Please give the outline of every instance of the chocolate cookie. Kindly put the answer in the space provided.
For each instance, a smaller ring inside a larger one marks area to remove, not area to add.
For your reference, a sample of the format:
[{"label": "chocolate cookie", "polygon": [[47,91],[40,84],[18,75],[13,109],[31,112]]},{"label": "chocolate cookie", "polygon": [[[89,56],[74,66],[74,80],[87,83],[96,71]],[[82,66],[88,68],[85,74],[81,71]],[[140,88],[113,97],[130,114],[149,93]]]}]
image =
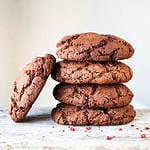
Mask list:
[{"label": "chocolate cookie", "polygon": [[55,57],[49,54],[47,54],[43,57],[38,57],[34,59],[31,63],[27,64],[27,65],[19,74],[14,82],[12,92],[10,96],[9,103],[9,114],[10,114],[12,119],[16,122],[21,121],[23,120],[30,109],[32,105],[35,101],[43,87],[49,75],[50,74],[55,63]]},{"label": "chocolate cookie", "polygon": [[79,107],[71,105],[63,104],[65,103],[59,103],[56,108],[53,109],[51,114],[52,116],[52,117],[56,123],[68,125],[116,125],[125,124],[131,122],[134,118],[136,114],[136,113],[132,106],[130,105],[124,106],[124,107],[108,109],[99,109],[101,108],[93,109],[82,109]]},{"label": "chocolate cookie", "polygon": [[128,66],[123,63],[115,61],[111,62],[84,62],[66,61],[65,60],[57,63],[56,64],[52,73],[52,78],[59,82],[65,83],[76,84],[92,83],[97,84],[104,84],[121,83],[126,82],[130,80],[132,76],[132,71]]},{"label": "chocolate cookie", "polygon": [[63,84],[58,84],[54,89],[54,90],[53,94],[55,98],[61,102],[68,104],[69,104],[82,107],[83,108],[95,108],[99,107],[104,108],[112,108],[119,107],[127,105],[131,102],[133,95],[133,94],[125,85],[121,84],[104,85],[88,84],[79,85]]},{"label": "chocolate cookie", "polygon": [[122,39],[116,36],[112,35],[108,35],[100,34],[89,32],[90,33],[85,33],[70,35],[63,38],[57,43],[57,56],[62,59],[68,60],[79,61],[103,61],[120,60],[129,58],[133,55],[134,51],[133,47],[129,43]]}]

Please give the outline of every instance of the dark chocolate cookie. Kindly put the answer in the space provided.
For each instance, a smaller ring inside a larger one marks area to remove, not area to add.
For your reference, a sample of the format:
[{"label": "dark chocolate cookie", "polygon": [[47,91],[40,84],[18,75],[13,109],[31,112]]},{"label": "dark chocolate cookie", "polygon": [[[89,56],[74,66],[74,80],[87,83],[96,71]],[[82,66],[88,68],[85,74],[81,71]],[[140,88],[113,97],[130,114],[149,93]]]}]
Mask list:
[{"label": "dark chocolate cookie", "polygon": [[100,34],[89,32],[90,33],[85,33],[70,35],[63,38],[57,43],[57,56],[62,59],[68,60],[79,61],[103,61],[120,60],[129,58],[133,55],[134,51],[133,47],[129,43],[122,39],[116,36],[112,35],[108,35]]},{"label": "dark chocolate cookie", "polygon": [[121,84],[104,85],[88,84],[79,85],[63,84],[58,84],[54,89],[54,90],[53,94],[55,98],[61,102],[68,104],[69,104],[82,107],[83,108],[95,108],[99,107],[104,108],[111,108],[120,107],[128,105],[131,101],[133,96],[133,94],[125,85]]},{"label": "dark chocolate cookie", "polygon": [[98,109],[82,109],[79,107],[71,105],[63,104],[65,103],[59,103],[56,108],[53,109],[51,114],[52,116],[52,117],[56,123],[68,125],[116,125],[125,124],[131,122],[134,118],[136,114],[136,113],[132,106],[130,105],[118,108],[104,109],[96,108]]},{"label": "dark chocolate cookie", "polygon": [[84,62],[66,61],[61,61],[55,64],[54,70],[52,73],[52,78],[59,82],[65,83],[76,84],[94,83],[95,84],[105,84],[120,83],[127,82],[131,79],[132,75],[132,71],[128,66],[123,63],[115,61],[111,62]]},{"label": "dark chocolate cookie", "polygon": [[43,87],[49,75],[50,74],[55,63],[55,57],[49,54],[47,54],[43,57],[38,57],[34,59],[31,63],[27,64],[27,65],[19,74],[14,82],[12,92],[9,99],[9,114],[10,114],[12,119],[16,122],[21,121],[23,120],[30,109],[32,105],[35,101]]}]

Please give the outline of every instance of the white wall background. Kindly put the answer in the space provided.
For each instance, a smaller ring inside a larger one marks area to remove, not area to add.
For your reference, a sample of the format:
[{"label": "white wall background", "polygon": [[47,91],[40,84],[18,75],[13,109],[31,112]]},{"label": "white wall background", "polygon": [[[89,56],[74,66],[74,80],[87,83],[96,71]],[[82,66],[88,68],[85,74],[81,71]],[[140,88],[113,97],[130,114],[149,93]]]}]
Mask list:
[{"label": "white wall background", "polygon": [[[0,79],[0,106],[7,106],[8,98],[13,81],[20,69],[37,56],[43,55],[46,53],[51,53],[55,55],[56,51],[56,47],[55,46],[58,40],[62,37],[69,34],[92,31],[93,32],[114,34],[123,38],[130,42],[135,49],[135,54],[131,59],[124,61],[126,63],[133,69],[134,75],[133,79],[126,85],[133,91],[135,95],[133,101],[133,105],[138,108],[141,107],[150,107],[150,50],[150,0],[72,0],[0,0],[0,64],[1,68]],[[52,93],[53,88],[57,83],[50,78],[49,78],[44,88],[34,106],[49,106],[54,105],[58,102],[53,98]]]}]

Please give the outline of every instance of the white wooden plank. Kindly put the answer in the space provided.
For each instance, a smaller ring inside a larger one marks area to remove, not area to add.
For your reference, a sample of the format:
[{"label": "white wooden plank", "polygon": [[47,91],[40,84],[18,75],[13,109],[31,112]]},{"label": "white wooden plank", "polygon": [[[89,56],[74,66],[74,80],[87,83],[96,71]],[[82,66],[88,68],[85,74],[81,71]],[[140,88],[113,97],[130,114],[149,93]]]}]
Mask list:
[{"label": "white wooden plank", "polygon": [[[150,150],[150,130],[146,130],[145,127],[150,127],[150,109],[141,110],[137,110],[137,117],[133,122],[126,125],[114,126],[92,126],[91,130],[86,130],[85,126],[74,126],[75,131],[70,131],[68,126],[56,124],[51,118],[50,115],[51,108],[33,108],[26,119],[23,123],[15,123],[12,121],[7,113],[7,109],[3,108],[0,108],[0,149],[62,149],[67,149],[72,150],[70,149],[99,150],[97,149],[106,150],[127,150],[131,149],[140,150]],[[116,136],[110,140],[107,140],[107,136]],[[142,134],[146,134],[147,138],[141,138],[140,135]],[[134,124],[134,127],[131,127],[131,124]],[[120,128],[124,129],[121,131],[118,129]]]}]

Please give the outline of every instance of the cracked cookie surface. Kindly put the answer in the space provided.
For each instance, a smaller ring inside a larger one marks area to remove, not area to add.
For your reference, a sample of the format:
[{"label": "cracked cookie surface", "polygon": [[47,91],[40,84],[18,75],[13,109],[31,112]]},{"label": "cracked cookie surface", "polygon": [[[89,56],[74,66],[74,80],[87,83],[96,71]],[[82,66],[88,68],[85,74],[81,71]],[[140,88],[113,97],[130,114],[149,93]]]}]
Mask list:
[{"label": "cracked cookie surface", "polygon": [[21,121],[23,120],[30,109],[32,105],[35,101],[43,87],[48,77],[52,70],[55,63],[55,57],[49,54],[47,54],[43,57],[37,57],[24,68],[23,69],[19,74],[14,82],[11,95],[10,94],[9,103],[9,108],[8,110],[11,117],[15,122]]},{"label": "cracked cookie surface", "polygon": [[63,83],[78,84],[92,83],[97,84],[108,84],[119,83],[128,82],[132,77],[132,73],[133,75],[131,68],[129,68],[126,64],[119,62],[115,61],[107,62],[84,62],[68,61],[62,60],[64,61],[57,62],[52,73],[52,78],[59,82]]},{"label": "cracked cookie surface", "polygon": [[82,109],[79,107],[71,105],[68,105],[63,103],[59,103],[56,108],[53,109],[51,113],[51,115],[55,122],[60,124],[71,125],[116,125],[125,124],[130,122],[133,121],[134,118],[136,114],[135,109],[134,111],[133,106],[129,105],[122,107],[118,108],[104,109],[96,108],[98,109]]},{"label": "cracked cookie surface", "polygon": [[134,51],[133,47],[126,41],[116,36],[107,34],[99,34],[91,32],[87,32],[89,33],[85,33],[70,35],[63,38],[57,43],[57,56],[62,59],[68,60],[79,61],[105,61],[120,60],[129,58],[133,55]]},{"label": "cracked cookie surface", "polygon": [[89,84],[78,85],[64,84],[58,84],[54,89],[53,94],[55,98],[59,101],[64,103],[82,107],[83,108],[95,108],[99,107],[104,108],[111,108],[120,107],[128,105],[131,101],[133,97],[133,94],[128,87],[122,84],[103,85]]}]

